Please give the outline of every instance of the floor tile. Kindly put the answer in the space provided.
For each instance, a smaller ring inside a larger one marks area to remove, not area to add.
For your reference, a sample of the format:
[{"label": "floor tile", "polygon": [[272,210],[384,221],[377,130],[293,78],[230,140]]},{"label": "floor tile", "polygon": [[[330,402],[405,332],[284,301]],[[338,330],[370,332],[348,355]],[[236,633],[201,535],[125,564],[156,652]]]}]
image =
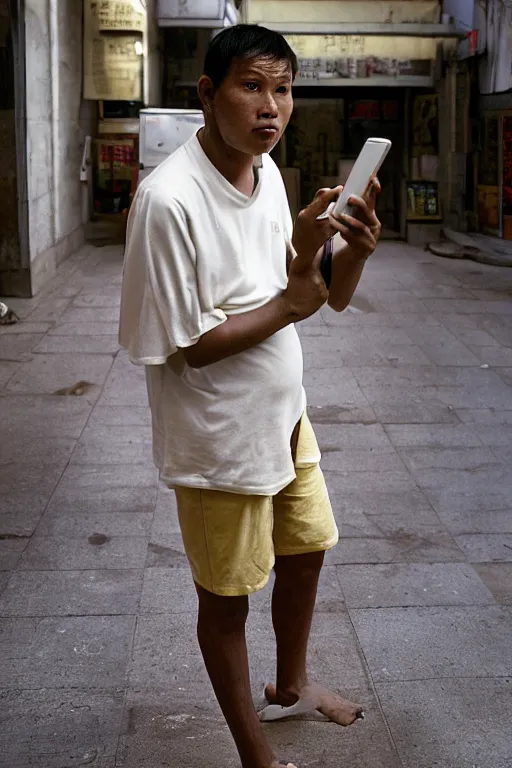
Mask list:
[{"label": "floor tile", "polygon": [[474,677],[505,677],[512,674],[512,645],[509,640],[512,629],[512,608],[482,605],[457,607],[350,609],[350,615],[375,682],[385,682],[439,678]]}]

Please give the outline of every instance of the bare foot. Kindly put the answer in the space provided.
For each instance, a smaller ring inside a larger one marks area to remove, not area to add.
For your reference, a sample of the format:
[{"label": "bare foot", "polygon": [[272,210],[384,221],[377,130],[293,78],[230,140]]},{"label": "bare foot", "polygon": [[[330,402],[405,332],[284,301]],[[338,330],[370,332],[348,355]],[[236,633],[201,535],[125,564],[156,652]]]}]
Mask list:
[{"label": "bare foot", "polygon": [[277,692],[275,686],[270,684],[265,688],[265,696],[270,705],[280,705],[284,710],[279,716],[271,716],[267,719],[279,719],[286,716],[286,709],[290,707],[290,715],[308,711],[318,711],[332,721],[343,726],[348,726],[352,724],[358,719],[364,719],[363,707],[342,698],[335,693],[316,683],[311,683],[300,690],[300,695],[294,694],[284,695]]}]

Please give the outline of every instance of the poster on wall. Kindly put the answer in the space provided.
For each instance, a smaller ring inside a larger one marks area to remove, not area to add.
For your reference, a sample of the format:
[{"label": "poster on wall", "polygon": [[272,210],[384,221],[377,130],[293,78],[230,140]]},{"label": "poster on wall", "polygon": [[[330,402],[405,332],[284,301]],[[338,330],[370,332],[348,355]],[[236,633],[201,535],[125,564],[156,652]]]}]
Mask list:
[{"label": "poster on wall", "polygon": [[90,25],[93,30],[97,32],[144,32],[145,26],[145,14],[144,7],[136,0],[132,2],[132,0],[89,0],[85,4],[85,22]]},{"label": "poster on wall", "polygon": [[414,101],[413,118],[413,156],[416,157],[423,155],[437,155],[439,150],[438,127],[438,98],[437,94],[424,94],[417,95]]},{"label": "poster on wall", "polygon": [[140,101],[142,97],[142,58],[137,52],[136,44],[138,40],[137,36],[131,35],[114,36],[104,35],[95,37],[90,43],[85,54],[86,58],[84,64],[84,98],[96,100],[117,100]]},{"label": "poster on wall", "polygon": [[145,11],[139,0],[86,0],[84,8],[84,99],[99,100],[118,100],[139,101],[142,97],[143,34],[146,23]]}]

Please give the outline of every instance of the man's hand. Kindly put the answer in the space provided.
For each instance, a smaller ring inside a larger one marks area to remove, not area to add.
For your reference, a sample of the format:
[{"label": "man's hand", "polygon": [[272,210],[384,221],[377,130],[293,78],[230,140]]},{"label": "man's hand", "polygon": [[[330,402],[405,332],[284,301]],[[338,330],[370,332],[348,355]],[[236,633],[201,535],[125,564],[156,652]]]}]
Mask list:
[{"label": "man's hand", "polygon": [[325,188],[318,191],[310,205],[299,213],[295,223],[292,239],[292,244],[299,260],[305,264],[310,264],[313,260],[318,251],[331,236],[340,229],[340,224],[335,219],[331,222],[329,218],[318,219],[326,210],[331,203],[336,200],[342,190],[341,186],[333,189]]},{"label": "man's hand", "polygon": [[[353,216],[344,214],[337,219],[331,216],[329,218],[333,227],[335,226],[345,241],[352,256],[364,261],[375,251],[376,245],[381,232],[381,225],[376,215],[375,209],[377,198],[381,190],[378,180],[374,178],[370,183],[367,194],[362,198],[355,196],[351,196],[348,202],[356,209]],[[344,249],[345,254],[348,249]]]},{"label": "man's hand", "polygon": [[298,321],[304,319],[316,312],[328,300],[328,292],[324,281],[319,270],[322,253],[321,249],[324,244],[339,228],[339,223],[333,226],[328,218],[318,220],[319,215],[324,213],[330,203],[339,195],[341,188],[332,189],[322,189],[317,192],[311,204],[299,213],[295,225],[292,240],[293,247],[297,255],[292,260],[289,266],[288,281],[288,286],[282,297],[286,302],[290,311]]}]

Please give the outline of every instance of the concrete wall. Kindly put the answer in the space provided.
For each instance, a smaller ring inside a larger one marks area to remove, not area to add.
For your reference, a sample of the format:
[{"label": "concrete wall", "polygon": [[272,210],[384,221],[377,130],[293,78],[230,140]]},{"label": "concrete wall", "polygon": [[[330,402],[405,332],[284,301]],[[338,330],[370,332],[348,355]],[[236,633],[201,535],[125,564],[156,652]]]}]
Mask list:
[{"label": "concrete wall", "polygon": [[74,0],[26,0],[25,9],[26,39],[27,173],[28,186],[29,240],[32,290],[34,294],[55,272],[57,265],[83,243],[82,187],[79,176],[83,148],[84,136],[94,130],[94,105],[82,101],[82,6]]}]

